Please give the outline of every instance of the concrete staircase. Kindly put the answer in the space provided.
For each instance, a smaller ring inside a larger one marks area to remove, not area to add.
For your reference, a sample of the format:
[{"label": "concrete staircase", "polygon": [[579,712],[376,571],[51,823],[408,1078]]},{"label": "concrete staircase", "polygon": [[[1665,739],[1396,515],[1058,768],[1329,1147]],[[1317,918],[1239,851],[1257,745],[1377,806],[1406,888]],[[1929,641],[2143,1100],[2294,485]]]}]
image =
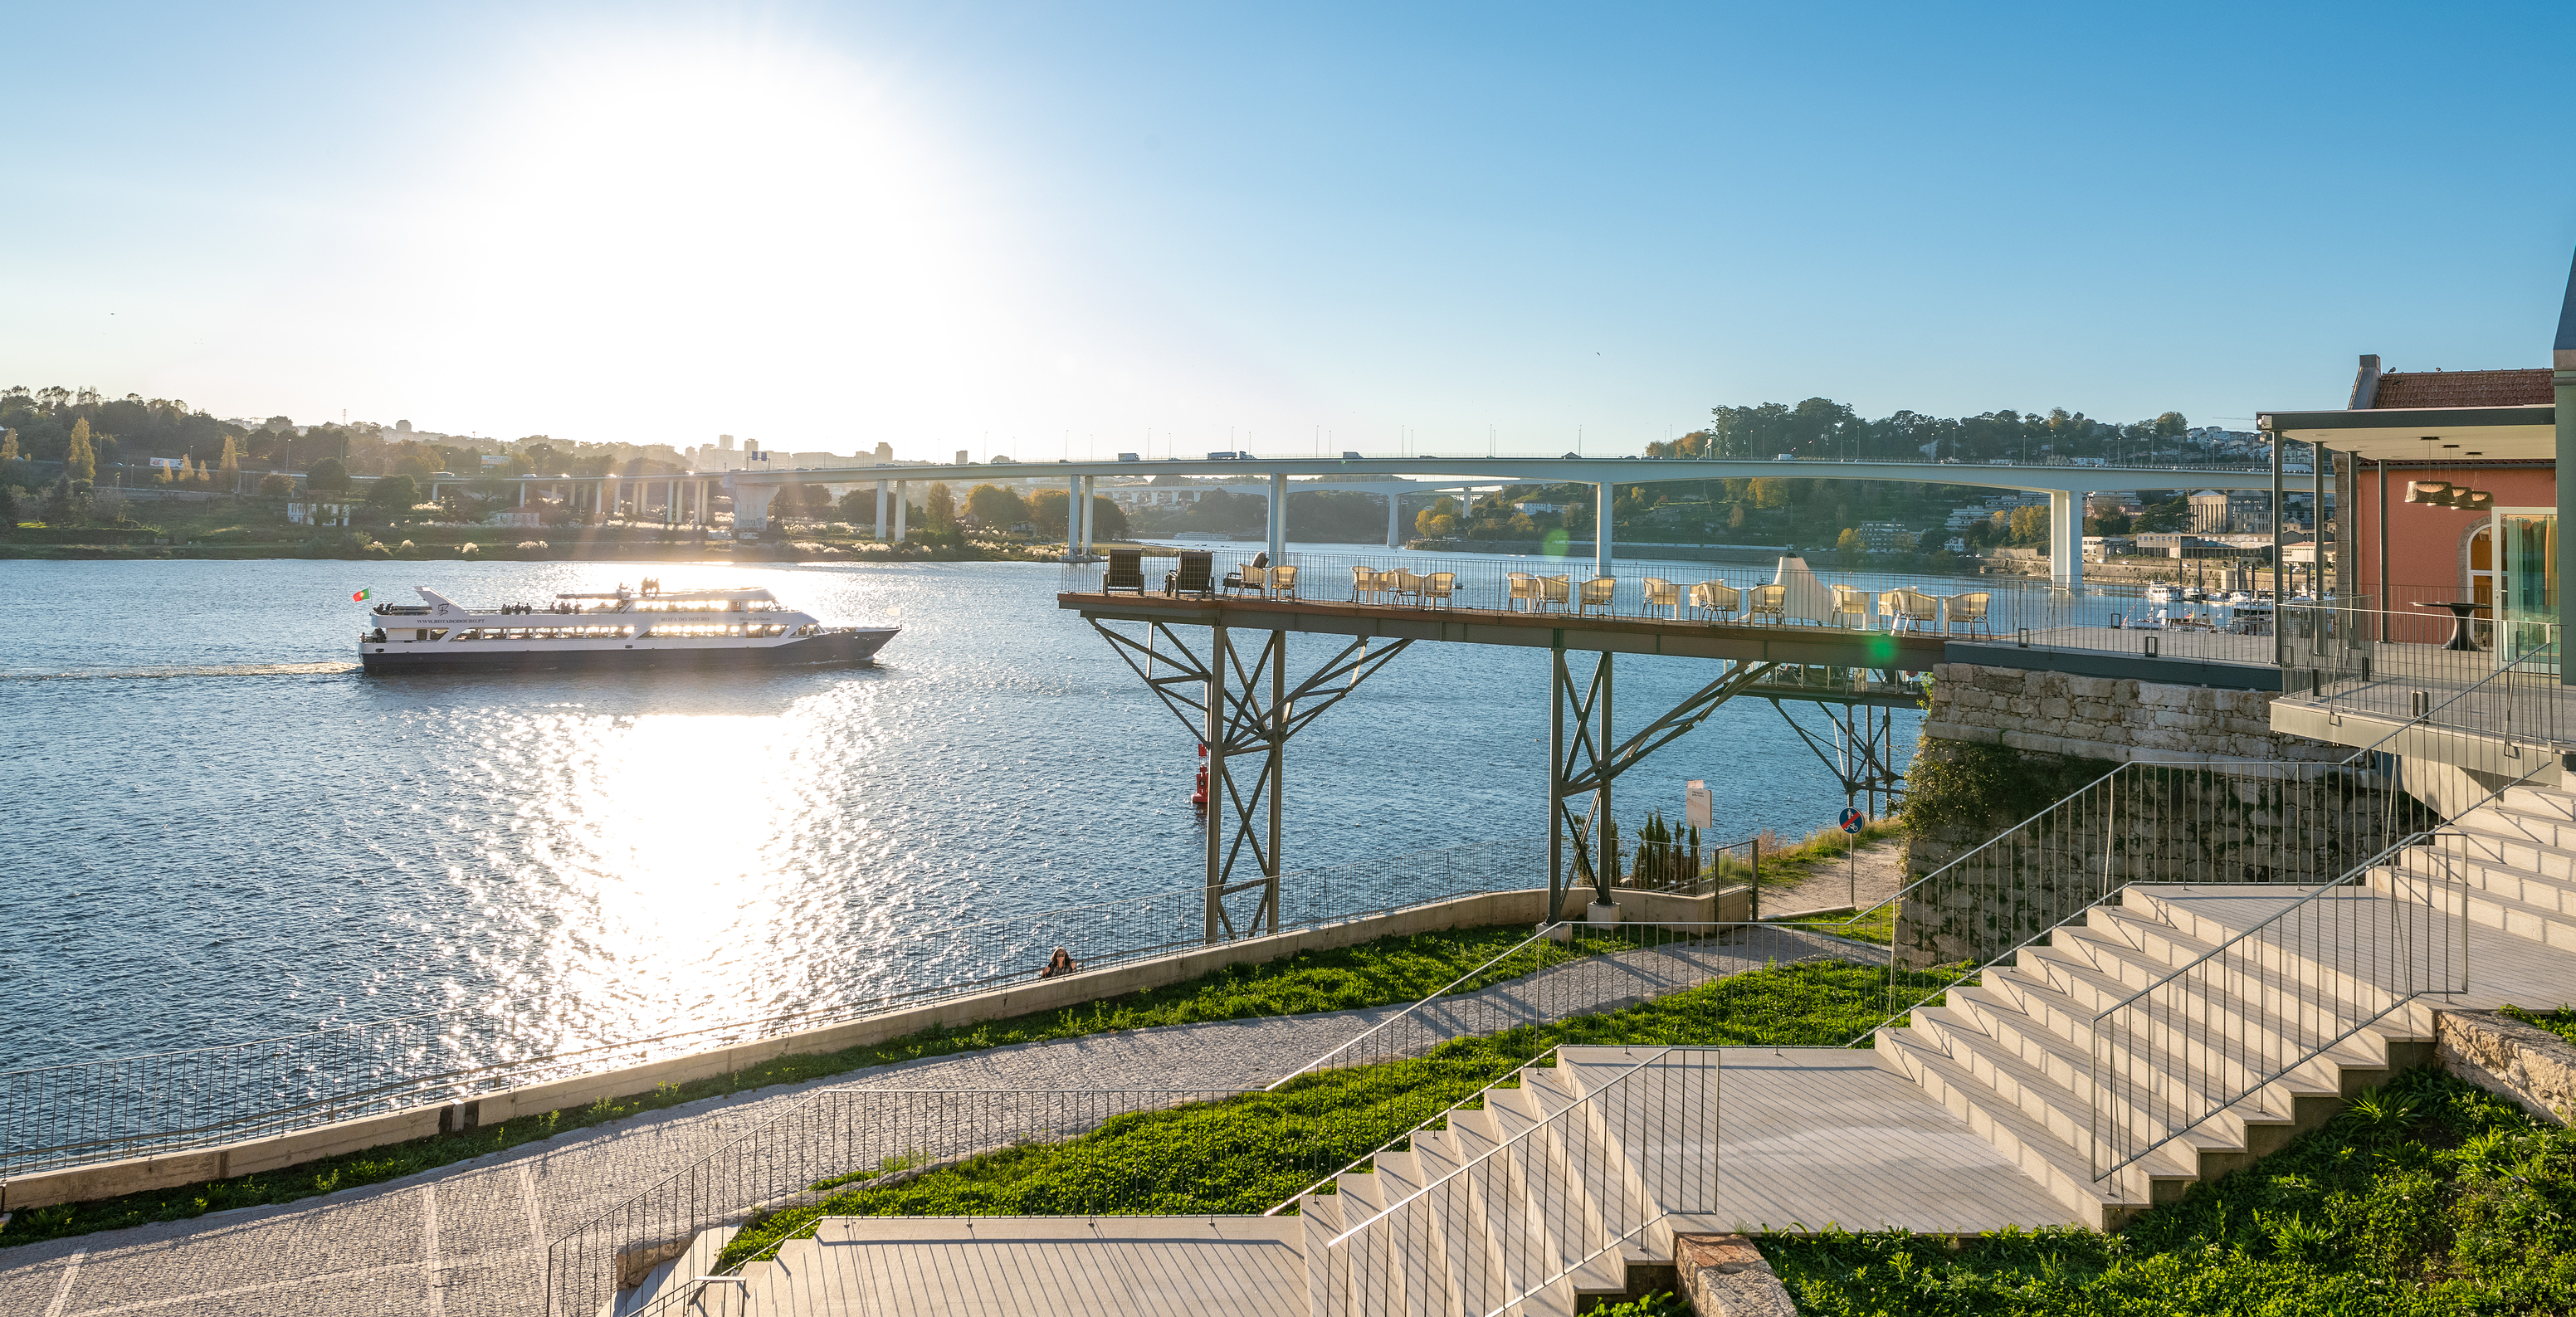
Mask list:
[{"label": "concrete staircase", "polygon": [[[1911,1026],[1880,1031],[1877,1049],[2085,1220],[2104,1230],[2273,1151],[2332,1116],[2351,1096],[2433,1056],[2433,1000],[2418,997],[2098,1183],[2093,1177],[2095,1016],[2314,891],[2234,886],[2130,886],[2108,903],[1947,995],[1946,1005],[1914,1011]],[[2432,901],[2443,914],[2550,949],[2576,953],[2576,794],[2517,786],[2461,817],[2438,844],[2411,850],[2372,870],[2354,902],[2394,894]],[[2239,1001],[2214,987],[2189,984],[2180,994],[2193,1016],[2257,1044],[2281,1037],[2289,1005],[2369,995],[2334,959],[2283,951],[2275,959],[2293,994],[2288,1000]],[[2234,1097],[2259,1079],[2212,1063],[2204,1050],[2182,1065],[2184,1039],[2140,1031],[2116,1070],[2150,1078],[2135,1097],[2160,1096],[2176,1107],[2203,1109]],[[2146,1106],[2138,1105],[2126,1118],[2151,1125]]]},{"label": "concrete staircase", "polygon": [[[1482,1107],[1452,1110],[1443,1129],[1418,1131],[1405,1150],[1379,1153],[1371,1170],[1336,1176],[1333,1194],[1307,1194],[1298,1199],[1310,1316],[1485,1313],[1529,1292],[1514,1312],[1571,1315],[1591,1301],[1646,1293],[1673,1284],[1673,1229],[1667,1214],[1707,1211],[1709,1202],[1663,1200],[1707,1196],[1699,1183],[1656,1174],[1646,1161],[1691,1141],[1693,1121],[1702,1142],[1714,1133],[1714,1107],[1697,1117],[1672,1109],[1667,1088],[1616,1086],[1643,1055],[1625,1048],[1559,1048],[1554,1066],[1534,1063],[1482,1092]],[[1326,1242],[1469,1166],[1475,1165],[1339,1248]],[[1651,1222],[1615,1247],[1603,1248],[1639,1221]],[[1714,1067],[1714,1055],[1701,1056],[1672,1064]],[[1697,1090],[1713,1099],[1713,1082]]]}]

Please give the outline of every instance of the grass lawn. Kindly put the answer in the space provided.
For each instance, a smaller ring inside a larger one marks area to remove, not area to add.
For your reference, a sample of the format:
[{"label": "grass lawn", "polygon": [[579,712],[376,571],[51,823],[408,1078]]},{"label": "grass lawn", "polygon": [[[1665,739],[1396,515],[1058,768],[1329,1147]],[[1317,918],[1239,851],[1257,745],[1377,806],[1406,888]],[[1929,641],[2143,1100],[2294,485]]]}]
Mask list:
[{"label": "grass lawn", "polygon": [[[898,1039],[821,1055],[784,1057],[738,1072],[612,1101],[525,1117],[463,1133],[395,1144],[265,1173],[97,1201],[19,1211],[0,1231],[0,1247],[201,1215],[208,1212],[283,1202],[387,1181],[656,1109],[774,1085],[801,1083],[874,1066],[998,1046],[1165,1025],[1337,1010],[1420,1000],[1531,936],[1529,925],[1511,925],[1380,939],[1345,949],[1302,953],[1259,965],[1239,964],[1187,982],[1095,1002],[1088,1008],[1046,1012],[952,1029],[935,1028]],[[1465,986],[1471,988],[1530,972],[1582,952],[1541,944]]]},{"label": "grass lawn", "polygon": [[2396,1314],[2555,1314],[2576,1311],[2576,1131],[2536,1122],[2512,1104],[2436,1070],[2404,1073],[2285,1150],[2140,1218],[2118,1236],[2070,1229],[1983,1237],[1952,1248],[1943,1240],[1897,1235],[1834,1234],[1807,1241],[1770,1240],[1762,1247],[1804,1313],[1819,1317],[2082,1314],[2111,1317],[2222,1313],[2256,1317]]},{"label": "grass lawn", "polygon": [[[855,1187],[813,1207],[780,1214],[738,1235],[726,1261],[752,1256],[829,1215],[1233,1214],[1262,1212],[1472,1094],[1554,1045],[1827,1045],[1845,1042],[1878,1021],[1886,996],[1885,970],[1840,963],[1813,963],[1752,971],[1618,1011],[1447,1043],[1422,1058],[1306,1075],[1278,1091],[1116,1118],[1084,1137],[989,1154],[888,1187]],[[1906,974],[1928,990],[1939,976]]]}]

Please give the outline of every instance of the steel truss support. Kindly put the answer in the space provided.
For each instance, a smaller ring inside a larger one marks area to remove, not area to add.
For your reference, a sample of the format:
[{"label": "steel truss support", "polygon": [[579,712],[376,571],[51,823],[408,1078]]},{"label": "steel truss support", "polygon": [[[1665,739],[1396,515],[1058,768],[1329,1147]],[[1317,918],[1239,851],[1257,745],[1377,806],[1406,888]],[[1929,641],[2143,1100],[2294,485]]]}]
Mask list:
[{"label": "steel truss support", "polygon": [[1879,817],[1882,793],[1891,807],[1904,785],[1904,776],[1892,767],[1892,710],[1853,704],[1836,705],[1826,701],[1801,701],[1821,705],[1830,726],[1831,745],[1792,716],[1779,698],[1771,698],[1772,706],[1822,763],[1835,773],[1845,792],[1847,806],[1858,805],[1867,796],[1867,817]]},{"label": "steel truss support", "polygon": [[[1716,710],[1779,665],[1769,662],[1734,662],[1724,673],[1622,742],[1613,733],[1613,655],[1599,652],[1588,681],[1579,687],[1560,640],[1551,657],[1551,744],[1549,919],[1561,917],[1567,893],[1578,883],[1594,887],[1597,901],[1609,902],[1616,861],[1606,854],[1611,834],[1611,786],[1617,776],[1704,722]],[[1573,806],[1574,796],[1590,796],[1580,815]]]},{"label": "steel truss support", "polygon": [[[1354,640],[1292,687],[1287,678],[1287,631],[1269,631],[1257,646],[1238,646],[1225,625],[1211,625],[1206,656],[1196,653],[1168,623],[1150,622],[1141,641],[1093,619],[1093,627],[1205,748],[1209,764],[1204,939],[1209,942],[1278,931],[1281,920],[1280,866],[1286,744],[1291,738],[1406,649],[1412,641],[1398,639],[1371,650],[1367,639]],[[1239,894],[1258,890],[1259,900],[1240,923],[1225,902]],[[1258,875],[1236,880],[1233,873],[1247,854]],[[1258,767],[1248,774],[1237,772],[1234,761],[1258,756]]]}]

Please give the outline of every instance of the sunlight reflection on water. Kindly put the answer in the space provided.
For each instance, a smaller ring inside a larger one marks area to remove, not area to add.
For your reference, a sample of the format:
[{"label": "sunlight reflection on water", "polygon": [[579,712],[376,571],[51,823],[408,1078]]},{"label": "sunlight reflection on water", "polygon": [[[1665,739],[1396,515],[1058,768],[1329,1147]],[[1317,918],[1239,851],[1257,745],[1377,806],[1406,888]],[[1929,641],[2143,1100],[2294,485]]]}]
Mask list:
[{"label": "sunlight reflection on water", "polygon": [[[0,890],[0,971],[43,1009],[0,1018],[0,1044],[15,1066],[227,1041],[449,1006],[507,1019],[520,1049],[578,1045],[865,996],[928,977],[983,972],[998,952],[924,940],[923,930],[1195,884],[1200,841],[1185,800],[1195,762],[1191,738],[1079,619],[1054,607],[1057,570],[1038,564],[780,567],[279,562],[0,563],[0,682],[10,716],[0,722],[0,815],[10,822],[13,880]],[[1420,644],[1303,735],[1290,751],[1287,857],[1291,869],[1540,830],[1545,754],[1544,652]],[[364,678],[348,669],[360,585],[399,601],[415,581],[474,602],[602,588],[650,571],[673,584],[759,582],[831,622],[899,620],[906,628],[872,669],[719,675]],[[1843,802],[1829,777],[1766,704],[1728,709],[1628,780],[1621,815],[1680,811],[1683,778],[1706,777],[1719,791],[1722,836],[1823,827]],[[1619,701],[1638,717],[1705,681],[1704,663],[1623,658]],[[1298,641],[1291,662],[1317,662],[1324,645]],[[1916,716],[1901,714],[1897,739],[1910,748]]]}]

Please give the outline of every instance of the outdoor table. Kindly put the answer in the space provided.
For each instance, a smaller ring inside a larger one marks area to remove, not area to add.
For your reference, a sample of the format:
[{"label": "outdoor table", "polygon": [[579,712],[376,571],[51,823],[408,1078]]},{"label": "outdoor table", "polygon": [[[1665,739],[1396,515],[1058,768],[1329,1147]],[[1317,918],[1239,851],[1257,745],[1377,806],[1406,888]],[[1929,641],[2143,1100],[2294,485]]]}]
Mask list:
[{"label": "outdoor table", "polygon": [[2416,601],[2415,607],[2441,607],[2450,610],[2454,618],[2454,630],[2449,642],[2442,648],[2454,651],[2474,651],[2476,647],[2471,643],[2469,623],[2474,613],[2481,605],[2473,601]]}]

